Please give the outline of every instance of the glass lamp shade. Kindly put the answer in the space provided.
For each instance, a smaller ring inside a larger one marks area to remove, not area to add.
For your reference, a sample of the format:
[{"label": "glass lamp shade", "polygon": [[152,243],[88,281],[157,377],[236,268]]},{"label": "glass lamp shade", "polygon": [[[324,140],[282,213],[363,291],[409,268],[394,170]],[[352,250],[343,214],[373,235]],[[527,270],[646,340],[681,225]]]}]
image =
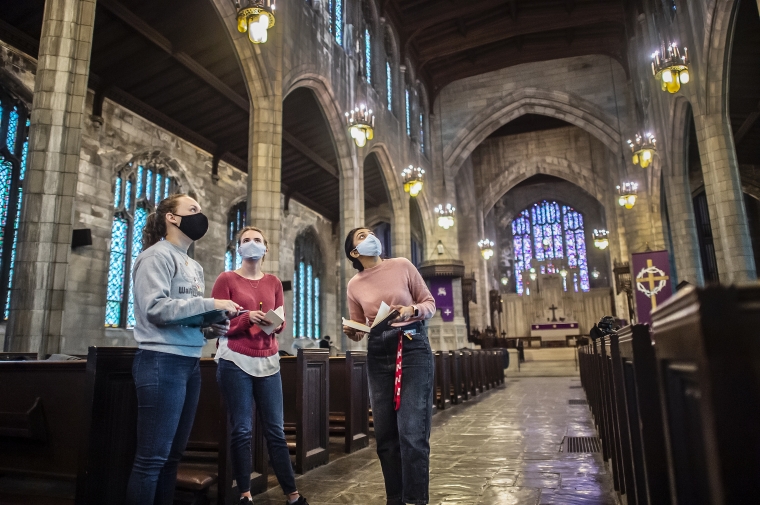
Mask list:
[{"label": "glass lamp shade", "polygon": [[438,214],[437,222],[439,226],[445,230],[447,230],[453,226],[455,222],[454,217],[455,208],[450,204],[442,205],[444,204],[439,204],[435,209],[436,214]]},{"label": "glass lamp shade", "polygon": [[592,271],[591,274],[594,279],[598,279],[600,277],[600,273],[595,267]]},{"label": "glass lamp shade", "polygon": [[411,186],[409,190],[410,196],[415,197],[420,193],[423,187],[423,185],[422,181],[418,181],[411,185]]},{"label": "glass lamp shade", "polygon": [[[263,4],[257,5],[239,10],[237,17],[237,23],[238,31],[242,33],[247,32],[249,40],[255,44],[261,44],[266,42],[268,38],[268,29],[275,25],[275,15]],[[274,7],[272,4],[271,8],[273,11]]]},{"label": "glass lamp shade", "polygon": [[563,266],[560,270],[559,272],[562,277],[565,278],[566,278],[568,274],[568,270]]},{"label": "glass lamp shade", "polygon": [[493,249],[489,248],[487,248],[480,251],[484,259],[487,260],[493,257],[494,252]]},{"label": "glass lamp shade", "polygon": [[625,199],[624,207],[627,209],[630,209],[634,207],[636,200],[637,196],[635,195],[628,195]]},{"label": "glass lamp shade", "polygon": [[438,225],[444,229],[447,230],[453,226],[454,224],[454,218],[451,216],[439,216],[438,221]]},{"label": "glass lamp shade", "polygon": [[536,280],[537,276],[537,272],[536,272],[535,268],[531,268],[529,272],[529,276],[531,280]]},{"label": "glass lamp shade", "polygon": [[603,250],[607,248],[609,244],[609,242],[607,238],[599,238],[594,240],[594,242],[595,246],[601,250]]},{"label": "glass lamp shade", "polygon": [[687,68],[679,73],[679,80],[682,84],[686,84],[690,81],[690,76]]},{"label": "glass lamp shade", "polygon": [[505,286],[508,284],[509,280],[507,276],[503,276],[502,278],[501,276],[501,284]]}]

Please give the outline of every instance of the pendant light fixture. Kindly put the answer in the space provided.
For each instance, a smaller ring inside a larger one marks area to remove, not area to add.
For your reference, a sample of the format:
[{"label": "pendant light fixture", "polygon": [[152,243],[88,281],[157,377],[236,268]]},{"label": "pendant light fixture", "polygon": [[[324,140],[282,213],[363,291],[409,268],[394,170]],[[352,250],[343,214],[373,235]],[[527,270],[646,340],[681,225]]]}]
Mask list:
[{"label": "pendant light fixture", "polygon": [[482,256],[486,260],[490,259],[494,255],[493,245],[494,247],[494,242],[488,239],[481,239],[478,243]]},{"label": "pendant light fixture", "polygon": [[350,135],[358,147],[365,147],[367,140],[372,140],[374,136],[374,127],[375,119],[372,109],[368,109],[362,104],[350,111],[345,113],[346,120]]},{"label": "pendant light fixture", "polygon": [[627,142],[633,154],[632,161],[634,165],[638,165],[642,168],[647,168],[653,159],[656,151],[656,139],[652,133],[645,133],[643,136],[636,132],[635,138],[635,142],[630,139]]},{"label": "pendant light fixture", "polygon": [[423,176],[425,172],[422,168],[409,165],[409,167],[405,168],[402,173],[404,191],[410,194],[410,196],[415,197],[420,193],[423,187]]},{"label": "pendant light fixture", "polygon": [[237,17],[238,31],[241,33],[248,33],[249,40],[255,44],[261,44],[266,42],[268,37],[268,29],[273,27],[275,23],[275,18],[274,14],[275,6],[273,0],[241,0],[236,0],[235,5],[237,12]]},{"label": "pendant light fixture", "polygon": [[618,197],[618,202],[621,207],[625,207],[627,209],[631,209],[635,204],[637,197],[638,183],[632,182],[623,182],[622,185],[617,185]]},{"label": "pendant light fixture", "polygon": [[667,45],[663,42],[660,50],[655,51],[652,55],[652,71],[655,78],[660,81],[662,90],[667,91],[672,94],[677,93],[680,89],[682,84],[687,84],[690,80],[689,69],[688,64],[689,64],[687,48],[683,47],[683,55],[676,44],[672,42]]},{"label": "pendant light fixture", "polygon": [[450,203],[444,204],[439,204],[435,209],[436,214],[438,215],[437,222],[439,226],[446,230],[450,228],[454,225],[455,221],[454,217],[455,209]]},{"label": "pendant light fixture", "polygon": [[608,238],[609,234],[608,230],[604,229],[594,229],[593,232],[594,241],[594,245],[601,250],[606,249],[609,245],[609,240]]}]

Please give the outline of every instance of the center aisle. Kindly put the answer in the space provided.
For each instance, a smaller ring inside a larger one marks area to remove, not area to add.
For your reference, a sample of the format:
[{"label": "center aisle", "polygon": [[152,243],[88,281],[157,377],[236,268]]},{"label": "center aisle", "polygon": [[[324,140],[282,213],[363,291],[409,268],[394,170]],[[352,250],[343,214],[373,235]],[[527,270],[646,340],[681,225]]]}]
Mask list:
[{"label": "center aisle", "polygon": [[[546,378],[507,379],[506,385],[461,406],[456,406],[434,416],[431,440],[431,465],[430,504],[438,505],[509,504],[544,505],[553,504],[614,505],[618,503],[612,487],[612,476],[605,470],[600,453],[565,453],[563,445],[564,436],[596,436],[587,405],[570,405],[568,400],[585,398],[577,378]],[[311,471],[297,479],[298,487],[313,505],[330,504],[385,505],[384,486],[379,462],[373,446]],[[282,505],[285,501],[279,487],[255,498],[255,505]]]}]

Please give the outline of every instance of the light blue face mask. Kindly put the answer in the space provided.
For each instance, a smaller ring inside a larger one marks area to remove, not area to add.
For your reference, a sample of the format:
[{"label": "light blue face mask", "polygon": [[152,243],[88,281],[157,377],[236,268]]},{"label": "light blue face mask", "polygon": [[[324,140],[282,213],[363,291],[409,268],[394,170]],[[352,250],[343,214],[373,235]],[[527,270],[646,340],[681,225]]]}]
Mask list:
[{"label": "light blue face mask", "polygon": [[257,260],[262,258],[265,254],[267,250],[266,246],[262,243],[257,242],[253,241],[249,241],[239,245],[237,250],[239,255],[244,259],[252,259]]},{"label": "light blue face mask", "polygon": [[356,250],[360,255],[365,256],[372,257],[377,256],[381,256],[383,251],[382,244],[379,239],[375,236],[370,234],[360,244],[356,246]]}]

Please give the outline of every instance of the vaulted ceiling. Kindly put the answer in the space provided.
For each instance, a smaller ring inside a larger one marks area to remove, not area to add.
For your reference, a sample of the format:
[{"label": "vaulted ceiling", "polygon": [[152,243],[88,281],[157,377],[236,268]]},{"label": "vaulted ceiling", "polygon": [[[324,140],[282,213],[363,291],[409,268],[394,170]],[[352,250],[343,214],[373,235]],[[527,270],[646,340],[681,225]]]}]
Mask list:
[{"label": "vaulted ceiling", "polygon": [[434,95],[447,84],[456,80],[519,64],[581,55],[602,54],[616,58],[626,68],[625,32],[623,0],[472,0],[463,3],[446,0],[383,0],[384,14],[392,20],[399,31],[403,51],[415,62],[421,79],[427,83]]}]

